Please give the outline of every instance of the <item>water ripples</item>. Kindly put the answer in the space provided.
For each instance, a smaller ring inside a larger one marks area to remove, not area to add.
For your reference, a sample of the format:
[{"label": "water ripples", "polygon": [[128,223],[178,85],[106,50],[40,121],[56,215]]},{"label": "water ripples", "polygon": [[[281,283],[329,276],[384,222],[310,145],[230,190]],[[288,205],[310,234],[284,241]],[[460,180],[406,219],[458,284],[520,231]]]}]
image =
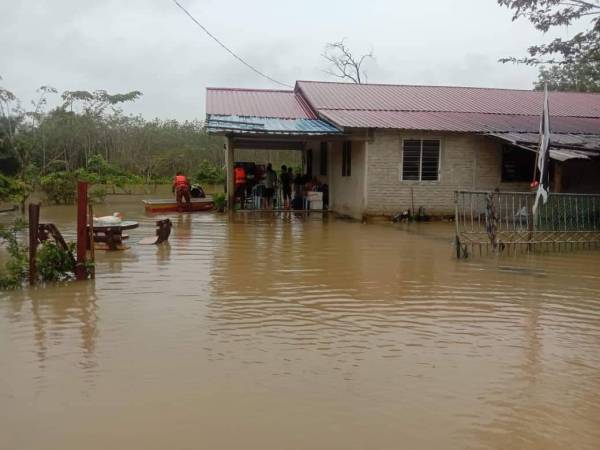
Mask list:
[{"label": "water ripples", "polygon": [[[366,225],[311,216],[243,216],[229,222],[226,215],[174,215],[171,242],[160,247],[136,245],[142,237],[154,234],[154,217],[139,216],[138,205],[121,206],[129,218],[140,219],[140,228],[130,231],[130,251],[98,254],[96,281],[3,294],[0,305],[1,377],[0,398],[27,398],[29,390],[53,402],[62,391],[74,398],[116,399],[137,392],[161,399],[157,386],[169,379],[170,392],[184,393],[229,381],[291,397],[320,394],[312,400],[322,407],[305,411],[327,421],[326,413],[341,419],[342,406],[368,410],[385,421],[410,420],[398,407],[401,403],[420,419],[439,429],[446,447],[559,447],[561,443],[578,442],[581,449],[599,444],[600,384],[597,374],[600,367],[600,297],[599,252],[481,258],[459,261],[452,258],[450,225],[428,224],[425,233],[386,225]],[[73,222],[57,217],[66,235],[73,235]],[[451,423],[441,417],[439,410],[453,415]],[[578,423],[569,418],[574,410],[581,414]]]}]

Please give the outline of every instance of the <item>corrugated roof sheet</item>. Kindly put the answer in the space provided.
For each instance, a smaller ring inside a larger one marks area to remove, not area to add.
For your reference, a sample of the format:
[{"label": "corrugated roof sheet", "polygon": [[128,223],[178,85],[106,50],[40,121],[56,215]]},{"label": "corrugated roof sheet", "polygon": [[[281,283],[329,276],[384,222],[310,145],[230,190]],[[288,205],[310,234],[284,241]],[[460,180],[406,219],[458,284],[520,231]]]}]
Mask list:
[{"label": "corrugated roof sheet", "polygon": [[[410,111],[377,111],[319,110],[322,117],[341,127],[356,128],[386,128],[408,130],[425,130],[455,132],[535,132],[539,130],[540,116],[469,113]],[[551,129],[557,133],[600,133],[600,119],[593,118],[561,117],[551,116]]]},{"label": "corrugated roof sheet", "polygon": [[206,111],[207,115],[231,115],[265,117],[292,119],[316,119],[317,117],[301,96],[291,91],[275,90],[238,89],[224,88],[207,88]]},{"label": "corrugated roof sheet", "polygon": [[[385,128],[409,130],[427,130],[445,132],[538,132],[543,93],[533,91],[455,87],[384,85],[297,81],[295,91],[212,88],[207,89],[207,116],[213,115],[287,119],[322,119],[342,128]],[[600,94],[552,92],[550,96],[551,130],[556,133],[587,134],[600,134]]]},{"label": "corrugated roof sheet", "polygon": [[[600,135],[568,134],[558,134],[552,133],[550,140],[550,154],[551,158],[561,161],[572,159],[589,159],[593,157],[600,157]],[[539,133],[490,133],[486,135],[495,137],[514,145],[533,151],[537,151],[539,139]]]},{"label": "corrugated roof sheet", "polygon": [[[540,115],[543,101],[543,92],[534,91],[460,87],[360,84],[332,82],[297,81],[296,90],[302,94],[315,110],[412,111],[450,112],[522,115]],[[586,117],[600,118],[600,93],[550,92],[550,111],[552,116]]]},{"label": "corrugated roof sheet", "polygon": [[262,117],[247,117],[235,115],[209,115],[206,126],[209,133],[222,134],[233,132],[240,134],[266,134],[289,135],[324,135],[341,134],[341,132],[327,122],[317,119],[286,119]]}]

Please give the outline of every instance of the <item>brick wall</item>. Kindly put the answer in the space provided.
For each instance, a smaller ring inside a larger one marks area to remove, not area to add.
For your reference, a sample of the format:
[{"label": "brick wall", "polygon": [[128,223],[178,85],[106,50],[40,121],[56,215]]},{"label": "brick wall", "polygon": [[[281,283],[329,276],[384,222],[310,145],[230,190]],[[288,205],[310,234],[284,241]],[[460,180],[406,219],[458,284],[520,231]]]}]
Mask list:
[{"label": "brick wall", "polygon": [[[466,134],[406,133],[395,131],[382,131],[376,130],[372,139],[366,144],[367,162],[367,190],[366,213],[372,215],[391,215],[411,208],[414,199],[415,210],[422,206],[428,215],[439,215],[452,214],[454,210],[454,190],[492,190],[498,188],[502,190],[527,190],[527,183],[501,183],[501,144],[489,138]],[[402,139],[441,139],[441,152],[439,181],[401,181],[402,155]]]}]

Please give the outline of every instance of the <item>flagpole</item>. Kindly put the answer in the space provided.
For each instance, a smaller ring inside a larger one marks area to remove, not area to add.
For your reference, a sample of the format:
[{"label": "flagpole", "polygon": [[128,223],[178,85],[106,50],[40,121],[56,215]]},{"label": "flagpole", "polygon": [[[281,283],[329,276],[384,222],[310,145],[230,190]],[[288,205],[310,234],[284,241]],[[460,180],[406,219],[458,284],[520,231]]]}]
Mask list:
[{"label": "flagpole", "polygon": [[549,165],[550,139],[551,135],[550,126],[549,99],[547,87],[547,83],[545,83],[544,90],[544,95],[543,110],[540,123],[540,137],[539,148],[536,160],[537,160],[536,168],[539,170],[540,179],[537,185],[537,192],[532,210],[533,214],[533,222],[536,223],[538,215],[537,213],[540,199],[544,205],[547,201],[550,190],[549,181]]},{"label": "flagpole", "polygon": [[[540,150],[542,144],[543,134],[542,128],[543,126],[542,122],[540,122],[540,132],[538,138],[538,150],[537,150],[533,168],[533,176],[531,186],[533,187],[537,187],[536,184],[536,178],[539,160]],[[544,97],[545,97],[547,90],[547,82],[544,82]]]}]

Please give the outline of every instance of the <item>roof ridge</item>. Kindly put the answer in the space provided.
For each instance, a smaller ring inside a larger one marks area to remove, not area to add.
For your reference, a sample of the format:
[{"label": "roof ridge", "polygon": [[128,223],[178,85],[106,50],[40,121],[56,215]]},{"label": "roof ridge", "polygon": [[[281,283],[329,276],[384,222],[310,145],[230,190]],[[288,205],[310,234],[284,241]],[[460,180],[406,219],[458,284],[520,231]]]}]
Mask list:
[{"label": "roof ridge", "polygon": [[[540,117],[542,114],[511,113],[494,112],[472,111],[441,110],[421,109],[377,109],[367,108],[363,109],[353,108],[318,108],[317,111],[333,111],[370,112],[388,112],[409,113],[414,112],[419,113],[428,112],[426,113],[455,114],[482,114],[489,115],[512,116]],[[600,116],[574,115],[553,115],[550,110],[550,117],[562,117],[579,118],[600,119]]]},{"label": "roof ridge", "polygon": [[[358,84],[350,82],[334,81],[299,80],[295,83],[326,84],[333,84],[353,86],[353,85],[362,86],[375,86],[398,87],[408,88],[412,87],[419,88],[437,88],[460,89],[466,89],[490,91],[505,91],[520,92],[543,93],[543,91],[538,91],[531,89],[504,88],[492,87],[465,86],[457,85],[436,85],[414,84],[373,83],[364,83]],[[561,91],[556,90],[548,92],[553,93],[578,94],[587,95],[596,95],[600,96],[600,92]]]},{"label": "roof ridge", "polygon": [[226,91],[234,91],[257,92],[264,92],[283,93],[294,94],[294,90],[272,89],[245,88],[241,88],[219,87],[206,87],[207,91],[211,90]]}]

